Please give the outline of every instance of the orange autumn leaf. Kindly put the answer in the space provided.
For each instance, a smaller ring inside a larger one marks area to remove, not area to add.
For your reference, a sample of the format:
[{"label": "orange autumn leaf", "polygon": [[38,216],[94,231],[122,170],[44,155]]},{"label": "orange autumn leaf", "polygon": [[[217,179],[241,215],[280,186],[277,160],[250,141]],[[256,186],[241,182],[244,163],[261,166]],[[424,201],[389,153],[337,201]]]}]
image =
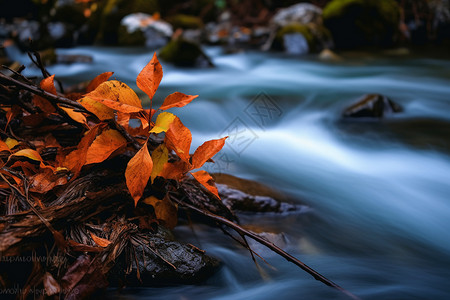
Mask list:
[{"label": "orange autumn leaf", "polygon": [[102,83],[108,80],[114,73],[115,72],[105,72],[95,77],[88,85],[86,89],[86,93],[87,91],[88,93],[94,90]]},{"label": "orange autumn leaf", "polygon": [[166,143],[167,147],[175,152],[181,159],[187,163],[189,163],[190,157],[189,153],[192,137],[190,130],[184,126],[179,118],[175,116],[175,119],[171,123],[166,133],[165,138]]},{"label": "orange autumn leaf", "polygon": [[157,219],[163,223],[167,228],[172,229],[176,226],[177,222],[177,206],[171,202],[167,194],[164,199],[161,200],[153,196],[144,199],[143,202],[149,205],[153,206],[155,213]]},{"label": "orange autumn leaf", "polygon": [[141,90],[147,94],[150,99],[152,99],[161,81],[163,76],[163,72],[162,67],[157,58],[156,53],[155,53],[152,58],[150,62],[144,67],[137,77],[136,81],[137,85]]},{"label": "orange autumn leaf", "polygon": [[188,104],[193,100],[199,96],[197,95],[186,95],[182,93],[178,92],[176,92],[166,97],[163,103],[160,108],[161,110],[165,110],[174,107],[182,107]]},{"label": "orange autumn leaf", "polygon": [[10,148],[8,149],[12,149],[18,145],[19,145],[19,142],[15,139],[10,138],[8,137],[5,141],[6,145]]},{"label": "orange autumn leaf", "polygon": [[160,176],[166,179],[180,180],[184,177],[187,172],[191,170],[191,165],[185,162],[180,160],[172,163],[165,163],[163,169],[160,173],[159,176]]},{"label": "orange autumn leaf", "polygon": [[87,124],[87,122],[86,118],[84,114],[80,112],[78,112],[71,108],[64,107],[60,105],[57,106],[62,110],[72,119],[77,122],[81,124]]},{"label": "orange autumn leaf", "polygon": [[90,234],[94,242],[98,245],[102,247],[106,247],[111,244],[111,241],[108,240],[97,236],[94,234],[90,232]]},{"label": "orange autumn leaf", "polygon": [[202,170],[195,172],[191,172],[191,173],[196,180],[201,184],[209,191],[213,194],[218,198],[220,199],[217,188],[215,184],[214,180],[209,173],[203,170]]},{"label": "orange autumn leaf", "polygon": [[196,169],[201,167],[207,161],[220,151],[223,147],[225,143],[225,140],[229,137],[224,137],[224,138],[213,140],[207,141],[197,148],[193,155],[191,159],[192,165],[192,169]]},{"label": "orange autumn leaf", "polygon": [[10,149],[6,143],[1,140],[0,141],[0,152],[3,151],[10,151]]},{"label": "orange autumn leaf", "polygon": [[130,160],[127,165],[125,173],[126,184],[130,193],[133,198],[136,206],[139,200],[142,196],[145,188],[151,175],[153,166],[153,162],[149,153],[147,145],[147,142],[145,142],[141,149]]},{"label": "orange autumn leaf", "polygon": [[103,131],[100,135],[96,137],[91,146],[88,148],[86,156],[86,164],[100,163],[107,159],[111,154],[120,148],[126,145],[127,143],[126,139],[116,130],[112,129],[108,129]]},{"label": "orange autumn leaf", "polygon": [[[54,112],[57,110],[56,109],[48,100],[36,95],[33,98],[33,103],[38,107],[45,113],[49,114]],[[54,85],[54,75],[51,76],[46,78],[41,81],[40,86],[43,90],[54,95],[57,95],[56,89]]]},{"label": "orange autumn leaf", "polygon": [[114,111],[110,108],[99,102],[87,96],[83,97],[83,98],[78,100],[79,103],[88,111],[94,114],[98,119],[102,121],[112,119],[114,118]]},{"label": "orange autumn leaf", "polygon": [[135,113],[139,112],[143,110],[141,107],[138,107],[131,105],[123,103],[113,100],[100,98],[98,97],[94,97],[90,96],[90,98],[96,101],[101,103],[106,106],[114,110],[124,113]]},{"label": "orange autumn leaf", "polygon": [[79,143],[76,150],[74,150],[60,160],[60,164],[68,169],[75,174],[73,178],[77,177],[81,169],[85,163],[88,149],[96,137],[101,127],[97,125],[89,130],[83,137]]}]

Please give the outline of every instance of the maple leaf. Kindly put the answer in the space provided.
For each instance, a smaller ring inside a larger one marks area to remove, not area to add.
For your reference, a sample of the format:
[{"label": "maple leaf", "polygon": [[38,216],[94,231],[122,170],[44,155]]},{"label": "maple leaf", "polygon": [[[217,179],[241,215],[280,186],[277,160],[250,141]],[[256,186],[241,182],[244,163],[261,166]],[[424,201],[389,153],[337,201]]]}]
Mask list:
[{"label": "maple leaf", "polygon": [[148,150],[147,143],[146,141],[141,149],[131,158],[127,165],[125,173],[126,184],[130,193],[134,200],[136,206],[138,201],[142,196],[145,188],[151,175],[153,166],[153,162]]}]

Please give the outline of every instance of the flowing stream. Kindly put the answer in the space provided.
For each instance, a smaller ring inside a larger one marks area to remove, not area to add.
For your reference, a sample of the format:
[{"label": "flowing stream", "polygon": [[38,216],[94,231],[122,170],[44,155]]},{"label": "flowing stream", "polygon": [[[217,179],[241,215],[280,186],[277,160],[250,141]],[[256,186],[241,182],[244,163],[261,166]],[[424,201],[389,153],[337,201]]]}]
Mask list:
[{"label": "flowing stream", "polygon": [[[309,213],[278,216],[243,216],[244,221],[264,230],[283,234],[279,241],[286,250],[325,276],[364,299],[450,299],[450,125],[450,61],[437,59],[368,57],[351,59],[340,63],[323,63],[312,57],[298,58],[253,52],[224,55],[219,48],[208,48],[208,52],[217,68],[200,70],[175,68],[163,62],[164,78],[154,100],[157,107],[168,94],[177,91],[200,96],[185,108],[173,110],[193,133],[193,150],[205,140],[230,135],[226,146],[216,158],[216,164],[208,167],[210,172],[223,172],[258,181],[283,191],[296,201],[309,205],[312,209]],[[176,235],[206,250],[223,261],[223,266],[217,274],[202,285],[129,289],[119,293],[109,290],[108,297],[132,299],[347,299],[338,292],[313,279],[310,275],[260,246],[254,247],[274,268],[260,262],[265,274],[261,275],[247,252],[217,230],[198,225],[194,236],[186,225],[176,229]],[[86,47],[59,51],[65,54],[84,54],[94,56],[93,64],[56,65],[48,69],[68,85],[92,78],[101,72],[114,71],[116,77],[134,88],[137,75],[153,54],[143,49]],[[404,112],[377,122],[350,122],[341,120],[341,111],[367,92],[384,94],[404,107]]]}]

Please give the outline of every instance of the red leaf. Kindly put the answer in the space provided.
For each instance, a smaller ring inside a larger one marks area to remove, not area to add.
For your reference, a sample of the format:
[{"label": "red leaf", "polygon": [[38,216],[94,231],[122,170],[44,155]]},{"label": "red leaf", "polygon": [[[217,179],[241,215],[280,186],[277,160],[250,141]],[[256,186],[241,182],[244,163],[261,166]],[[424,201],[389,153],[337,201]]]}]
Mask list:
[{"label": "red leaf", "polygon": [[176,92],[166,97],[163,103],[160,108],[161,110],[165,110],[174,107],[182,107],[186,105],[199,96],[197,95],[186,95],[182,93],[178,92]]},{"label": "red leaf", "polygon": [[150,99],[152,99],[162,79],[163,73],[162,67],[157,58],[156,53],[152,56],[152,59],[142,70],[137,77],[136,81],[137,85],[141,90],[147,94]]},{"label": "red leaf", "polygon": [[167,147],[172,150],[184,161],[189,164],[190,156],[189,154],[192,137],[190,130],[182,124],[181,120],[177,117],[175,117],[166,133],[165,138]]},{"label": "red leaf", "polygon": [[217,188],[215,184],[214,180],[209,173],[203,170],[202,170],[195,172],[191,172],[191,173],[196,180],[201,184],[209,191],[213,194],[218,198],[220,199]]},{"label": "red leaf", "polygon": [[201,167],[207,161],[220,151],[223,147],[225,143],[225,140],[229,137],[224,137],[224,138],[213,140],[207,141],[197,148],[192,157],[192,169],[196,169]]},{"label": "red leaf", "polygon": [[86,93],[87,91],[88,93],[94,90],[102,83],[108,80],[114,73],[115,72],[105,72],[95,77],[89,84],[86,89]]},{"label": "red leaf", "polygon": [[127,186],[130,193],[133,198],[136,206],[139,200],[142,196],[145,188],[151,175],[153,166],[153,162],[149,153],[146,142],[142,147],[128,163],[125,173],[126,181]]}]

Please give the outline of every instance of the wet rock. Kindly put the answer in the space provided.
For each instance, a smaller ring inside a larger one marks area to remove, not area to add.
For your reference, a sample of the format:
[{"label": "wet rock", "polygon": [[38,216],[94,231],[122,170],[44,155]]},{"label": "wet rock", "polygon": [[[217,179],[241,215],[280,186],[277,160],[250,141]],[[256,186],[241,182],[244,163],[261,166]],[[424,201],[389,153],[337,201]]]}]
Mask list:
[{"label": "wet rock", "polygon": [[256,213],[279,213],[302,212],[308,208],[303,205],[292,204],[286,201],[287,197],[257,182],[252,181],[225,174],[214,174],[214,176],[219,193],[223,203],[233,211]]},{"label": "wet rock", "polygon": [[[119,282],[125,282],[129,286],[149,286],[173,284],[189,284],[198,283],[210,277],[218,268],[220,264],[218,260],[207,255],[201,250],[195,247],[175,241],[170,233],[162,227],[158,227],[158,233],[154,234],[149,233],[139,239],[147,241],[145,245],[135,245],[135,251],[136,259],[133,255],[129,257],[131,264],[131,273],[124,275],[127,263],[127,257],[123,257],[114,267],[110,273],[110,281],[112,285],[118,285]],[[139,270],[140,280],[137,277],[137,270]]]},{"label": "wet rock", "polygon": [[307,24],[309,23],[322,24],[322,10],[318,7],[314,5],[307,3],[299,3],[286,8],[281,9],[272,17],[271,23],[275,24],[281,27],[286,26],[293,23]]},{"label": "wet rock", "polygon": [[323,17],[325,26],[331,31],[336,47],[341,48],[351,48],[363,46],[388,46],[393,44],[395,36],[398,31],[398,26],[400,19],[400,10],[396,1],[392,0],[343,0],[333,0],[327,4],[323,11]]},{"label": "wet rock", "polygon": [[292,23],[279,29],[276,34],[274,42],[272,47],[275,49],[283,50],[288,53],[293,54],[303,54],[321,51],[322,49],[332,47],[333,43],[331,39],[331,36],[327,29],[323,26],[312,23],[304,24],[296,23]]},{"label": "wet rock", "polygon": [[186,40],[182,37],[178,37],[171,40],[165,47],[160,50],[159,57],[164,61],[172,63],[177,66],[186,67],[212,67],[213,65],[210,59],[203,51],[200,45],[191,41]]},{"label": "wet rock", "polygon": [[358,101],[343,112],[343,118],[381,118],[387,115],[394,114],[402,111],[402,107],[390,99],[383,95],[377,94],[369,94],[364,96]]},{"label": "wet rock", "polygon": [[119,44],[124,45],[136,45],[145,46],[152,49],[159,48],[167,44],[170,37],[173,33],[172,26],[166,22],[153,17],[150,15],[142,13],[136,13],[125,16],[122,20],[120,29],[119,27]]},{"label": "wet rock", "polygon": [[77,54],[71,55],[65,55],[57,54],[56,57],[56,63],[63,64],[83,63],[91,63],[94,61],[93,60],[92,56],[86,55],[75,55]]}]

